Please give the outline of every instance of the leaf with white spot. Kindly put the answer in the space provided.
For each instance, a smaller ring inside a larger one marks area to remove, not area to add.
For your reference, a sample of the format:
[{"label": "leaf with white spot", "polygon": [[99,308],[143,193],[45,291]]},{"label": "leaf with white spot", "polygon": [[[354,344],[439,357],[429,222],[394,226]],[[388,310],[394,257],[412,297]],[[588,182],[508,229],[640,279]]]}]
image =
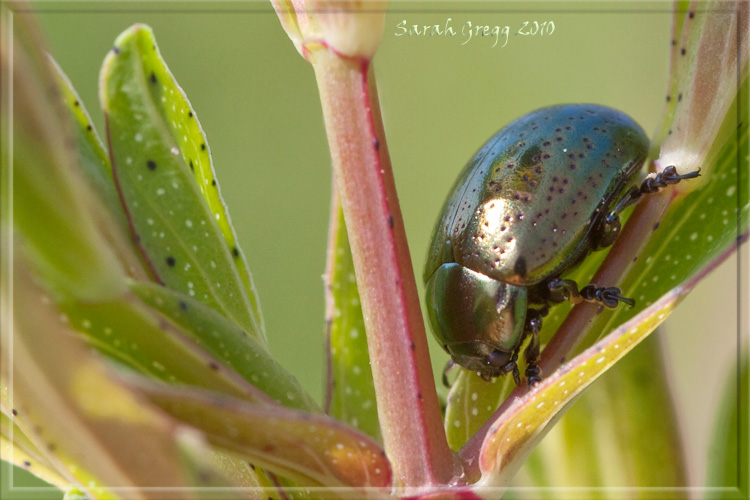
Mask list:
[{"label": "leaf with white spot", "polygon": [[[155,99],[160,95],[164,124],[171,132],[184,163],[189,166],[199,190],[211,211],[234,258],[233,262],[244,285],[260,330],[264,334],[263,322],[258,295],[249,270],[230,219],[229,213],[221,196],[219,180],[214,170],[210,147],[197,115],[183,90],[178,84],[161,57],[157,46],[156,50],[141,50],[140,55],[144,67],[150,67],[153,75],[158,79],[160,91],[153,93]],[[153,43],[153,35],[144,33],[146,37],[150,37]],[[145,40],[146,47],[149,40]]]},{"label": "leaf with white spot", "polygon": [[320,411],[316,403],[299,384],[297,380],[273,359],[265,346],[245,333],[241,328],[201,302],[167,288],[152,283],[130,282],[131,290],[145,303],[166,316],[182,329],[187,336],[201,348],[281,404],[293,408],[315,412]]},{"label": "leaf with white spot", "polygon": [[[574,488],[627,487],[631,498],[653,498],[653,487],[678,487],[687,484],[686,471],[675,410],[667,381],[667,370],[664,364],[658,335],[650,335],[585,391],[570,409],[536,447],[512,481],[511,487],[535,487],[540,500],[557,500],[559,488]],[[676,490],[674,498],[681,498]]]},{"label": "leaf with white spot", "polygon": [[194,297],[231,319],[250,335],[263,342],[264,336],[245,284],[240,276],[236,262],[240,257],[239,250],[228,246],[214,213],[204,198],[186,159],[194,153],[202,156],[200,160],[209,166],[207,146],[202,141],[195,153],[171,123],[174,119],[171,108],[177,104],[167,99],[175,89],[172,76],[158,53],[152,31],[144,25],[135,25],[119,36],[103,64],[100,83],[100,95],[107,122],[113,175],[135,239],[159,281],[176,290]]},{"label": "leaf with white spot", "polygon": [[270,398],[249,383],[193,339],[179,326],[157,311],[150,308],[130,292],[121,297],[113,300],[87,303],[62,299],[59,304],[62,314],[61,319],[79,332],[88,343],[112,359],[144,375],[169,382],[206,388],[261,403],[270,403]]},{"label": "leaf with white spot", "polygon": [[481,447],[478,466],[482,477],[476,488],[496,487],[501,488],[507,486],[508,482],[536,445],[563,414],[566,408],[575,401],[582,391],[641,341],[662,322],[679,301],[700,279],[695,279],[686,286],[672,292],[637,317],[626,323],[545,379],[527,394],[511,403],[500,418],[491,423]]},{"label": "leaf with white spot", "polygon": [[492,415],[513,387],[514,383],[512,377],[496,377],[489,381],[485,381],[473,371],[461,369],[449,392],[445,416],[445,428],[449,446],[454,450],[460,449],[482,426]]},{"label": "leaf with white spot", "polygon": [[85,494],[83,490],[76,487],[70,487],[64,494],[63,500],[89,500],[89,497]]},{"label": "leaf with white spot", "polygon": [[359,498],[368,493],[376,496],[385,495],[392,482],[391,468],[383,450],[368,436],[330,417],[279,407],[265,407],[251,404],[219,394],[202,390],[162,386],[138,381],[135,386],[141,393],[146,394],[151,402],[173,417],[202,431],[213,444],[241,455],[251,462],[296,481],[302,486],[323,486],[331,488],[351,487],[340,490],[331,490],[328,494],[348,498]]},{"label": "leaf with white spot", "polygon": [[69,483],[78,483],[92,499],[114,499],[118,496],[108,489],[114,487],[134,488],[142,499],[161,498],[161,492],[152,487],[184,487],[188,485],[180,466],[174,442],[175,423],[134,391],[121,383],[110,369],[89,349],[80,344],[68,326],[60,322],[55,307],[40,304],[39,297],[43,292],[33,284],[34,278],[17,256],[15,263],[13,301],[7,293],[2,294],[3,311],[14,310],[13,333],[1,336],[3,356],[12,355],[13,363],[5,357],[1,366],[3,385],[8,384],[9,398],[16,412],[14,421],[39,450],[44,450],[47,458]]},{"label": "leaf with white spot", "polygon": [[328,381],[326,389],[327,413],[362,430],[375,439],[380,439],[380,427],[377,414],[376,401],[364,323],[345,222],[338,197],[334,196],[332,202],[329,236],[327,272],[325,276],[326,288],[326,322],[328,330]]}]

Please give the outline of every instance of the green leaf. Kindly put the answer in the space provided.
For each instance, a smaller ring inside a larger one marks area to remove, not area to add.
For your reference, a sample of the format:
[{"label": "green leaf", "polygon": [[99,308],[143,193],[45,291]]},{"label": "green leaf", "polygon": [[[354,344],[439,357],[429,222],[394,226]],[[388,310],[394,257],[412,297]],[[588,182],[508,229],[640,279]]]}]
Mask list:
[{"label": "green leaf", "polygon": [[62,320],[68,323],[84,337],[88,343],[104,354],[139,373],[168,382],[204,387],[254,401],[268,403],[270,399],[192,340],[180,327],[142,303],[134,295],[127,293],[123,297],[108,301],[89,303],[63,300],[59,305],[63,313]]},{"label": "green leaf", "polygon": [[131,290],[146,304],[166,316],[184,331],[187,336],[201,348],[281,404],[293,408],[315,412],[320,411],[316,403],[299,384],[297,380],[273,359],[265,346],[246,334],[243,330],[217,312],[198,301],[180,293],[152,283],[130,282]]},{"label": "green leaf", "polygon": [[[117,256],[128,275],[134,278],[146,280],[151,279],[137,253],[137,249],[128,236],[129,232],[128,222],[119,199],[112,175],[111,166],[107,153],[104,149],[91,119],[83,103],[63,71],[50,56],[50,62],[55,74],[60,93],[60,100],[71,121],[76,149],[76,171],[81,172],[90,189],[98,199],[96,204],[89,209],[89,216],[94,219],[103,237],[108,243],[112,252]],[[103,212],[100,202],[108,209]]]},{"label": "green leaf", "polygon": [[[586,391],[532,453],[513,482],[513,486],[520,486],[518,479],[522,476],[530,478],[526,485],[538,487],[541,498],[556,499],[555,488],[591,488],[630,487],[630,498],[653,498],[653,487],[683,487],[687,482],[685,474],[676,418],[666,380],[658,338],[652,335],[619,362]],[[676,497],[680,494],[676,491],[672,494]]]},{"label": "green leaf", "polygon": [[474,372],[461,368],[458,375],[449,392],[445,416],[445,429],[449,444],[452,449],[457,451],[481,428],[484,423],[488,421],[500,404],[507,396],[515,385],[511,376],[496,377],[489,381],[485,381]]},{"label": "green leaf", "polygon": [[686,287],[669,294],[637,317],[625,324],[546,378],[532,390],[512,403],[497,421],[492,422],[482,445],[478,463],[483,479],[477,484],[479,488],[493,487],[504,488],[533,449],[563,414],[566,409],[578,398],[583,390],[640,342],[661,323],[690,287]]},{"label": "green leaf", "polygon": [[[250,335],[260,340],[265,340],[257,312],[257,300],[252,290],[250,294],[237,269],[241,256],[238,247],[228,245],[218,221],[227,220],[226,215],[212,210],[200,191],[217,186],[197,185],[191,163],[206,172],[211,168],[208,148],[193,112],[184,96],[178,100],[180,91],[159,54],[150,27],[135,25],[118,37],[114,48],[105,59],[101,74],[100,98],[106,115],[114,178],[136,239],[158,280],[176,290],[194,297],[217,310],[240,326]],[[210,199],[218,199],[218,193]]]},{"label": "green leaf", "polygon": [[264,494],[257,474],[249,468],[246,463],[238,458],[216,453],[199,432],[188,428],[183,428],[177,433],[176,442],[180,455],[182,466],[192,480],[192,497],[196,499],[214,499],[220,491],[221,498],[241,500],[265,500],[269,497]]},{"label": "green leaf", "polygon": [[80,170],[93,189],[105,204],[124,232],[127,234],[127,220],[121,206],[112,175],[111,165],[107,154],[85,106],[66,75],[56,62],[50,58],[61,94],[61,101],[66,110],[71,116],[78,155]]},{"label": "green leaf", "polygon": [[49,284],[56,289],[85,300],[90,300],[116,296],[124,292],[123,270],[101,228],[115,224],[107,215],[107,211],[76,172],[76,153],[70,124],[60,103],[60,97],[49,60],[39,49],[42,45],[26,18],[20,15],[13,43],[14,51],[12,61],[7,50],[2,51],[2,74],[13,75],[13,122],[8,122],[8,113],[2,115],[2,129],[9,130],[13,126],[12,144],[4,141],[2,149],[3,183],[3,226],[7,229],[12,222],[14,231],[23,236],[26,245],[24,249]]},{"label": "green leaf", "polygon": [[44,452],[40,451],[36,446],[13,421],[14,417],[1,413],[0,418],[0,457],[18,466],[28,470],[41,479],[62,489],[67,486],[68,481],[61,476]]},{"label": "green leaf", "polygon": [[[622,323],[653,303],[666,292],[702,270],[726,250],[732,248],[741,236],[747,232],[750,218],[750,198],[746,189],[740,187],[748,185],[750,170],[748,163],[748,108],[743,105],[738,110],[736,101],[727,113],[726,121],[732,125],[733,132],[724,136],[714,163],[706,165],[702,175],[704,185],[699,189],[672,203],[659,222],[651,237],[620,285],[625,295],[633,298],[637,301],[635,309],[620,307],[614,313],[601,315],[597,318],[590,335],[582,344],[586,345],[595,340],[596,332],[609,331],[616,325]],[[737,99],[744,103],[750,94],[746,78]]]},{"label": "green leaf", "polygon": [[[133,380],[140,393],[146,394],[151,402],[173,417],[202,431],[213,444],[242,455],[248,460],[296,481],[306,486],[347,487],[383,489],[391,485],[391,468],[383,450],[368,436],[327,416],[307,413],[280,407],[263,407],[208,391],[159,385]],[[365,490],[346,490],[339,495],[352,499]]]},{"label": "green leaf", "polygon": [[[186,485],[178,460],[173,435],[176,427],[172,421],[115,378],[99,358],[73,338],[73,332],[59,320],[59,313],[53,306],[40,301],[43,292],[32,284],[32,275],[17,260],[14,271],[14,293],[12,307],[7,294],[2,295],[2,308],[14,310],[14,329],[11,335],[2,335],[3,361],[3,385],[8,384],[9,400],[16,411],[14,421],[39,450],[44,450],[60,467],[59,472],[71,483],[76,483],[92,498],[108,499],[120,497],[109,488],[116,487],[139,488],[161,486],[181,487]],[[152,489],[139,491],[142,498],[159,498],[161,493]],[[12,354],[12,362],[6,357]]]},{"label": "green leaf", "polygon": [[[725,498],[747,498],[750,491],[750,476],[747,465],[750,454],[748,450],[747,431],[750,427],[748,416],[748,392],[750,373],[747,351],[745,351],[740,368],[735,365],[728,371],[722,401],[719,407],[708,452],[708,469],[706,486],[714,488],[726,488]],[[717,498],[708,492],[703,498]]]},{"label": "green leaf", "polygon": [[[736,142],[739,117],[736,112],[727,121],[727,111],[736,100],[739,88],[748,77],[750,50],[747,34],[750,28],[747,5],[743,2],[726,3],[715,0],[698,4],[692,1],[687,10],[674,13],[683,26],[672,52],[672,63],[669,92],[670,104],[674,101],[674,109],[667,108],[664,121],[669,124],[667,136],[661,146],[657,163],[662,168],[674,164],[682,174],[701,168],[706,172],[721,163],[715,160],[727,139]],[[685,186],[687,191],[699,189],[710,179],[704,178]],[[739,108],[747,108],[744,99]]]},{"label": "green leaf", "polygon": [[380,428],[377,414],[376,397],[373,382],[364,323],[347,231],[338,197],[334,196],[332,204],[326,279],[326,312],[329,341],[327,399],[329,403],[328,413],[341,421],[347,422],[376,439],[380,439]]},{"label": "green leaf", "polygon": [[672,18],[672,28],[670,44],[670,68],[668,80],[667,98],[662,121],[652,143],[649,157],[654,158],[658,156],[660,146],[670,133],[671,127],[674,120],[675,111],[680,100],[676,98],[679,94],[678,88],[680,84],[681,76],[686,70],[685,65],[687,60],[681,57],[682,41],[682,35],[685,22],[689,19],[687,15],[691,2],[687,0],[673,0],[672,7],[674,14]]}]

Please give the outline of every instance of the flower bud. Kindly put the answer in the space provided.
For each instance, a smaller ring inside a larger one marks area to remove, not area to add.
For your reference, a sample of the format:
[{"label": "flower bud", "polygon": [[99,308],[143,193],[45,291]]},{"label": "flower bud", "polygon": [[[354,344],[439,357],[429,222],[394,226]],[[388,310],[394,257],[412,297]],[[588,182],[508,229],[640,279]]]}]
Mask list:
[{"label": "flower bud", "polygon": [[377,0],[271,0],[283,27],[299,52],[304,56],[310,44],[321,44],[343,56],[369,59],[372,58],[380,43],[383,35],[386,5],[387,1]]}]

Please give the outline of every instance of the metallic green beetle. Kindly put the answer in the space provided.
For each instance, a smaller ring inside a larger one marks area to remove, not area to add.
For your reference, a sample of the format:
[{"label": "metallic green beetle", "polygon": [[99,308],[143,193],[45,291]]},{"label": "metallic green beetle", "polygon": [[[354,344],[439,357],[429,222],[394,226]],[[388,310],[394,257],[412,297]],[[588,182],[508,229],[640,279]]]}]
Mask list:
[{"label": "metallic green beetle", "polygon": [[590,252],[612,245],[620,230],[619,213],[643,196],[682,179],[697,177],[698,171],[679,176],[673,166],[629,189],[647,154],[649,142],[641,127],[625,114],[601,105],[573,105],[550,106],[527,114],[501,129],[480,149],[462,171],[445,204],[434,231],[424,272],[429,315],[435,336],[456,363],[476,372],[485,379],[512,372],[517,385],[521,381],[516,364],[522,343],[529,334],[532,338],[525,352],[529,384],[540,381],[540,371],[535,362],[539,353],[538,331],[550,305],[568,300],[573,302],[588,301],[613,309],[620,301],[634,306],[633,300],[622,297],[619,288],[588,285],[580,290],[574,281],[560,278],[580,263]]}]

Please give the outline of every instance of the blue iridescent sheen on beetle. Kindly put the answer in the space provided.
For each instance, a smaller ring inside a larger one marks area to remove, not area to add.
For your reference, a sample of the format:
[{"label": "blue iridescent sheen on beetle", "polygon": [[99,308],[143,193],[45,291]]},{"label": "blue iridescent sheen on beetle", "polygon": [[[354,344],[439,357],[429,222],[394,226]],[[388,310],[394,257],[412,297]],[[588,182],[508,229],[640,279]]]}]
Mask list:
[{"label": "blue iridescent sheen on beetle", "polygon": [[532,384],[541,378],[535,361],[539,354],[538,331],[550,305],[568,300],[573,302],[590,301],[613,309],[620,301],[633,305],[633,300],[622,297],[619,288],[589,285],[579,290],[576,283],[561,277],[582,262],[590,252],[612,245],[620,230],[619,213],[641,197],[682,179],[698,176],[697,171],[681,176],[671,166],[655,177],[649,177],[639,186],[633,184],[648,152],[649,141],[641,127],[624,113],[603,106],[575,104],[538,109],[510,123],[487,141],[463,169],[444,206],[433,234],[424,273],[427,290],[427,304],[434,335],[456,363],[476,372],[485,379],[512,372],[517,384],[520,379],[516,364],[523,341],[532,336],[525,354],[527,362],[526,376]]}]

